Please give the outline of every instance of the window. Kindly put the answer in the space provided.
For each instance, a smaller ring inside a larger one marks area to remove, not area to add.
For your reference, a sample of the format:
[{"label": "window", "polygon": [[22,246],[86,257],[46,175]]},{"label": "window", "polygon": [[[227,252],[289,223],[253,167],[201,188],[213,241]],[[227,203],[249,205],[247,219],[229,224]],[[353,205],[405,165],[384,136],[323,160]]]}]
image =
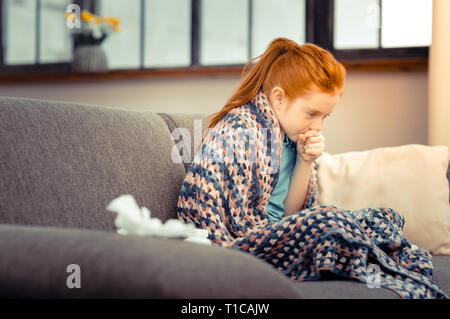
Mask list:
[{"label": "window", "polygon": [[249,34],[248,29],[249,5],[249,1],[233,0],[221,1],[223,0],[210,0],[201,2],[201,19],[200,64],[205,65],[236,64],[244,64],[248,57]]},{"label": "window", "polygon": [[37,54],[36,50],[37,46],[37,39],[36,35],[37,31],[36,25],[37,18],[36,13],[37,9],[37,5],[36,1],[16,1],[9,0],[4,1],[2,22],[3,24],[2,30],[5,30],[4,34],[5,52],[4,60],[7,65],[27,64],[33,64],[37,62]]},{"label": "window", "polygon": [[333,9],[333,15],[328,16],[333,25],[333,50],[338,57],[369,58],[380,57],[428,57],[428,48],[431,44],[432,12],[432,0],[336,0],[323,2]]},{"label": "window", "polygon": [[432,0],[382,0],[381,5],[382,29],[381,46],[386,48],[391,47],[408,47],[431,46],[432,28]]},{"label": "window", "polygon": [[250,58],[261,55],[273,39],[277,37],[285,37],[293,40],[300,44],[306,43],[306,0],[277,0],[279,1],[266,0],[252,1],[252,37],[251,46],[252,50]]},{"label": "window", "polygon": [[334,6],[334,49],[374,48],[378,48],[379,42],[379,18],[380,14],[378,4],[378,0],[361,0],[357,1],[351,0],[336,0]]},{"label": "window", "polygon": [[72,58],[72,43],[69,29],[65,27],[59,27],[55,28],[52,26],[65,25],[65,19],[63,14],[70,3],[70,0],[40,0],[39,22],[39,39],[40,43],[39,48],[39,62],[42,63],[69,62]]},{"label": "window", "polygon": [[253,0],[249,1],[235,0],[230,1],[216,0],[202,1],[200,22],[201,34],[201,42],[200,64],[205,65],[244,64],[251,58],[262,54],[272,40],[277,37],[286,37],[294,40],[301,44],[305,42],[306,35],[305,31],[306,20],[305,16],[306,0]]},{"label": "window", "polygon": [[98,2],[98,10],[97,14],[101,16],[109,16],[120,17],[121,21],[121,31],[108,37],[101,45],[105,51],[108,61],[108,65],[110,69],[126,69],[139,68],[141,63],[140,50],[141,15],[140,12],[141,0],[102,0]]},{"label": "window", "polygon": [[66,71],[70,70],[70,63],[72,59],[73,49],[71,35],[69,29],[65,27],[65,20],[64,15],[67,5],[72,2],[69,0],[0,0],[0,38],[3,50],[0,51],[0,73],[28,72],[33,71],[41,72],[52,71]]},{"label": "window", "polygon": [[8,65],[61,62],[67,62],[71,60],[72,54],[72,48],[69,30],[63,27],[54,27],[65,23],[64,16],[60,13],[65,12],[67,5],[71,2],[68,0],[43,0],[39,1],[27,0],[6,0],[3,5],[4,13],[2,21],[4,25],[5,34],[4,41],[6,49],[4,62]]},{"label": "window", "polygon": [[185,67],[191,64],[191,0],[174,0],[170,1],[164,0],[151,0],[144,3],[145,18],[144,39],[144,68],[165,67]]},{"label": "window", "polygon": [[284,36],[300,43],[311,42],[330,50],[340,61],[365,60],[417,57],[426,59],[431,41],[431,30],[432,0],[225,0],[13,0],[0,0],[0,39],[4,49],[0,51],[0,72],[69,72],[73,54],[71,31],[66,25],[64,14],[68,4],[73,3],[100,16],[115,16],[121,18],[121,32],[109,36],[101,45],[107,55],[109,70],[181,69],[240,66],[262,53],[273,38]]},{"label": "window", "polygon": [[334,21],[334,47],[338,49],[361,48],[378,48],[379,46],[383,48],[404,47],[427,46],[431,45],[432,9],[432,0],[361,0],[357,1],[351,0],[335,0]]}]

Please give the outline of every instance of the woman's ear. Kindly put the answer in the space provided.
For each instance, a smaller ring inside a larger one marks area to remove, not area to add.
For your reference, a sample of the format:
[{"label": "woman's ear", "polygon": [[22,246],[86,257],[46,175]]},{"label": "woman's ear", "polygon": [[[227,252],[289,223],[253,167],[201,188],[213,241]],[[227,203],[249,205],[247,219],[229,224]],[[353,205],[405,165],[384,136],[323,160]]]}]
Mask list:
[{"label": "woman's ear", "polygon": [[279,110],[281,107],[285,98],[285,94],[284,90],[280,87],[277,86],[272,89],[271,98],[273,107],[274,107]]}]

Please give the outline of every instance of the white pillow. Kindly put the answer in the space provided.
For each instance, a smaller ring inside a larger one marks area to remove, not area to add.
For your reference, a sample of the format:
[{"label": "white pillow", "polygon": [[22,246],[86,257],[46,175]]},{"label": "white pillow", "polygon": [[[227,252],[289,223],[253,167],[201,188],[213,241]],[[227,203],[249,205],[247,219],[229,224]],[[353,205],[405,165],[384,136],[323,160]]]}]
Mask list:
[{"label": "white pillow", "polygon": [[449,186],[446,174],[449,160],[448,146],[430,146],[415,144],[403,145],[403,146],[379,148],[364,151],[343,153],[332,155],[325,152],[316,160],[318,191],[316,205],[333,205],[346,210],[354,210],[364,208],[377,208],[381,207],[392,208],[405,218],[405,224],[403,234],[416,246],[428,248],[433,255],[450,255],[450,219]]}]

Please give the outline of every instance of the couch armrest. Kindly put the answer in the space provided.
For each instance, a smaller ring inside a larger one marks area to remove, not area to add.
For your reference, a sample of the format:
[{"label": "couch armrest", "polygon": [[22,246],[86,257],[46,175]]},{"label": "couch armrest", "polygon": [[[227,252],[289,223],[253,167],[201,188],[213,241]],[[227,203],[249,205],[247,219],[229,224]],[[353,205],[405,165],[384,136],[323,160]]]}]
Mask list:
[{"label": "couch armrest", "polygon": [[[0,297],[41,298],[267,298],[301,298],[300,293],[289,280],[266,263],[247,253],[215,246],[208,246],[185,242],[180,240],[154,237],[125,236],[99,231],[80,229],[67,229],[50,227],[10,225],[2,224],[0,230]],[[68,288],[66,282],[71,273],[66,270],[69,264],[79,264],[81,288]]]}]

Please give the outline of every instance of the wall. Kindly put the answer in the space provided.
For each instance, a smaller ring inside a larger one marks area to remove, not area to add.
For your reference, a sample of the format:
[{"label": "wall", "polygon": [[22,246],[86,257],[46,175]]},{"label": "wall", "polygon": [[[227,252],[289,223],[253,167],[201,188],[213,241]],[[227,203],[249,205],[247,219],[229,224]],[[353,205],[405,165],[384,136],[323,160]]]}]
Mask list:
[{"label": "wall", "polygon": [[[332,154],[344,152],[415,143],[428,144],[428,119],[427,112],[428,86],[428,72],[382,72],[376,73],[348,72],[344,95],[338,103],[333,115],[325,120],[323,133],[326,139],[326,151]],[[239,83],[239,77],[206,78],[116,81],[88,83],[9,85],[0,86],[0,96],[17,96],[62,101],[69,101],[136,109],[147,109],[157,112],[202,112],[213,113],[220,109]]]},{"label": "wall", "polygon": [[446,0],[433,0],[433,27],[432,44],[430,48],[429,71],[430,76],[429,87],[429,139],[428,141],[430,145],[446,145],[449,149],[449,157],[450,155],[450,87],[449,81],[450,67],[450,1]]}]

